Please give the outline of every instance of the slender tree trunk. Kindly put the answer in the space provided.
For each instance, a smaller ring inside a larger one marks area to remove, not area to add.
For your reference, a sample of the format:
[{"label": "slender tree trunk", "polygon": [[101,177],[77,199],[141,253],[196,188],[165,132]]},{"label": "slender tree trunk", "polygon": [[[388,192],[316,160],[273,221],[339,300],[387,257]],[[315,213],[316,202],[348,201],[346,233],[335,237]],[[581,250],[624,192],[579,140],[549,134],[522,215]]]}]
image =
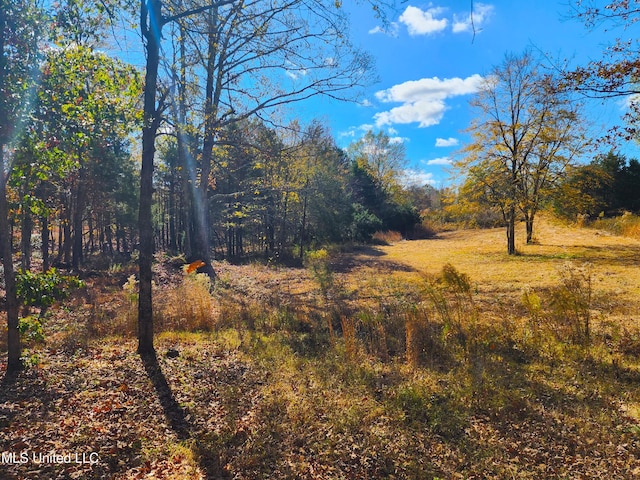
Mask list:
[{"label": "slender tree trunk", "polygon": [[510,206],[509,210],[507,222],[507,236],[508,254],[512,255],[516,254],[515,241],[515,229],[516,211],[515,206]]},{"label": "slender tree trunk", "polygon": [[62,261],[63,253],[63,239],[64,241],[63,234],[63,226],[62,222],[58,222],[57,237],[57,256],[56,261],[58,262]]},{"label": "slender tree trunk", "polygon": [[209,216],[208,207],[208,185],[216,133],[216,110],[217,102],[215,86],[216,75],[216,54],[218,50],[217,39],[217,9],[213,8],[209,16],[207,75],[205,89],[205,126],[200,177],[200,183],[194,191],[195,200],[194,205],[195,249],[192,253],[205,263],[203,269],[211,278],[215,278],[215,272],[211,264],[210,253],[208,220]]},{"label": "slender tree trunk", "polygon": [[[8,350],[7,371],[16,371],[22,369],[21,356],[21,346],[19,328],[19,306],[16,289],[12,252],[12,240],[7,197],[7,183],[10,169],[6,169],[5,144],[9,128],[5,103],[4,101],[0,103],[0,253],[4,270],[5,292],[7,319],[7,346]],[[7,73],[7,59],[5,55],[5,29],[7,20],[5,2],[0,0],[0,92],[5,92]]]},{"label": "slender tree trunk", "polygon": [[32,247],[31,238],[33,230],[33,218],[29,211],[23,212],[21,231],[21,267],[23,271],[30,270],[31,266]]},{"label": "slender tree trunk", "polygon": [[532,244],[533,242],[533,231],[534,219],[533,215],[528,215],[525,217],[526,231],[526,240],[527,244]]},{"label": "slender tree trunk", "polygon": [[524,213],[526,229],[526,240],[527,244],[532,244],[533,242],[534,222],[537,211],[534,205]]},{"label": "slender tree trunk", "polygon": [[85,252],[89,254],[89,252],[93,254],[96,251],[95,246],[95,238],[94,223],[94,219],[93,215],[90,211],[87,219],[88,227],[89,239],[87,244],[85,247]]},{"label": "slender tree trunk", "polygon": [[[191,153],[191,145],[190,138],[185,129],[187,110],[186,100],[187,96],[186,88],[187,82],[186,73],[187,69],[186,58],[185,31],[181,24],[179,37],[180,65],[178,88],[178,104],[173,113],[176,117],[177,141],[177,164],[181,168],[178,180],[182,194],[179,207],[175,208],[174,214],[180,217],[173,220],[179,224],[172,235],[176,250],[182,251],[188,260],[193,260],[192,253],[193,249],[192,228],[192,221],[193,189],[195,185],[195,174],[194,157]],[[183,235],[178,239],[179,230]]]},{"label": "slender tree trunk", "polygon": [[171,173],[168,196],[168,250],[174,254],[177,252],[176,219],[177,212],[176,205],[176,173],[174,169]]},{"label": "slender tree trunk", "polygon": [[84,209],[86,202],[85,173],[85,169],[81,166],[78,178],[78,187],[76,197],[76,203],[73,216],[73,230],[72,253],[72,268],[77,271],[82,263],[83,261],[83,223]]},{"label": "slender tree trunk", "polygon": [[43,273],[49,270],[50,265],[49,252],[49,247],[50,243],[49,238],[49,219],[47,214],[42,216],[40,221],[41,225],[41,244],[42,266]]},{"label": "slender tree trunk", "polygon": [[142,161],[140,183],[139,215],[138,219],[140,242],[139,273],[138,326],[138,353],[143,356],[155,355],[153,340],[152,274],[153,248],[152,202],[153,196],[153,176],[155,149],[155,141],[159,120],[156,105],[157,80],[159,61],[159,51],[162,24],[160,0],[141,0],[141,26],[142,34],[147,43],[146,48],[147,57],[146,66],[143,114],[144,122],[142,130]]},{"label": "slender tree trunk", "polygon": [[70,199],[68,200],[66,209],[65,214],[64,222],[63,251],[63,262],[68,266],[71,262],[71,256],[72,236],[71,232],[72,218],[72,203]]},{"label": "slender tree trunk", "polygon": [[304,249],[306,229],[307,206],[308,204],[308,194],[307,190],[308,186],[308,179],[305,186],[305,192],[303,202],[303,207],[301,223],[300,235],[300,239],[299,258],[302,260],[304,256]]},{"label": "slender tree trunk", "polygon": [[16,371],[22,369],[21,356],[21,346],[19,328],[19,306],[17,295],[12,254],[12,243],[8,211],[8,207],[6,186],[8,173],[5,176],[5,166],[4,145],[0,144],[0,251],[4,272],[6,299],[7,323],[7,340],[8,356],[7,371]]},{"label": "slender tree trunk", "polygon": [[107,252],[104,253],[109,253],[110,256],[113,256],[114,253],[113,248],[113,236],[111,226],[108,222],[105,226],[105,239],[107,247]]}]

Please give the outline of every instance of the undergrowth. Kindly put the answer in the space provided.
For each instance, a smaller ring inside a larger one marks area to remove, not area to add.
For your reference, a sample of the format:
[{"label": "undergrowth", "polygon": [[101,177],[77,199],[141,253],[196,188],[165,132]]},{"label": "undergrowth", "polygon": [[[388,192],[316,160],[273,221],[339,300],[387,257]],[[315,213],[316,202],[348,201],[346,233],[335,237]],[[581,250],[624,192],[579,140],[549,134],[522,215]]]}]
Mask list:
[{"label": "undergrowth", "polygon": [[[224,411],[225,425],[201,432],[181,455],[194,459],[217,455],[222,466],[238,478],[517,478],[577,478],[607,474],[610,463],[596,460],[616,457],[618,478],[630,478],[638,465],[640,435],[630,428],[640,422],[639,370],[640,335],[611,325],[595,305],[597,283],[589,265],[565,264],[559,269],[556,282],[551,288],[524,288],[513,309],[498,315],[479,300],[477,280],[447,263],[440,271],[404,278],[373,276],[357,286],[347,284],[333,268],[331,253],[319,249],[305,260],[315,291],[306,296],[291,294],[282,283],[272,284],[267,294],[255,295],[243,279],[230,277],[215,286],[204,275],[182,272],[172,284],[154,286],[157,327],[164,341],[196,351],[198,343],[213,341],[221,350],[238,356],[256,372],[249,400],[242,396],[243,370],[228,370],[205,401],[183,400],[190,410],[206,418],[211,407]],[[94,308],[86,329],[95,339],[117,334],[132,335],[137,305],[135,277],[130,277],[115,294],[125,314],[111,315],[106,306]],[[38,325],[33,322],[24,331],[40,341]],[[181,372],[199,379],[209,375],[208,371]],[[68,331],[68,337],[83,338],[77,329]],[[623,445],[629,461],[615,452]]]},{"label": "undergrowth", "polygon": [[620,235],[638,239],[640,239],[640,217],[629,212],[625,212],[621,215],[616,217],[606,218],[605,217],[599,218],[588,224],[591,227],[607,231],[616,235]]}]

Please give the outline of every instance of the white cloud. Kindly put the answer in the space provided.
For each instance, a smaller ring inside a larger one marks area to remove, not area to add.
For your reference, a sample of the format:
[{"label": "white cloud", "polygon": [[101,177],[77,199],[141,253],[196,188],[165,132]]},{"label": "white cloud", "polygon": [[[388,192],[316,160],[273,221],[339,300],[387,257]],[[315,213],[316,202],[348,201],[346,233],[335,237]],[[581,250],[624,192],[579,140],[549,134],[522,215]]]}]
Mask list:
[{"label": "white cloud", "polygon": [[392,22],[385,27],[377,26],[373,28],[368,31],[369,34],[382,34],[387,35],[395,38],[398,34],[399,26],[397,22]]},{"label": "white cloud", "polygon": [[377,126],[396,124],[401,124],[418,123],[420,127],[427,127],[437,125],[441,120],[447,107],[442,100],[426,100],[408,103],[384,112],[380,112],[374,115]]},{"label": "white cloud", "polygon": [[435,186],[437,182],[436,181],[432,173],[421,170],[411,169],[405,169],[402,174],[400,179],[401,183],[405,186],[423,186],[427,184]]},{"label": "white cloud", "polygon": [[448,157],[440,157],[438,158],[437,158],[426,161],[426,164],[430,166],[437,165],[442,166],[451,165],[452,163],[450,158]]},{"label": "white cloud", "polygon": [[425,35],[435,33],[444,30],[450,21],[444,18],[439,19],[435,17],[439,15],[445,10],[439,7],[428,8],[426,11],[413,6],[408,6],[399,18],[399,21],[407,26],[408,32],[411,36],[418,35]]},{"label": "white cloud", "polygon": [[392,144],[396,144],[408,142],[411,140],[407,137],[393,136],[394,137],[389,137],[389,143]]},{"label": "white cloud", "polygon": [[403,104],[390,110],[378,113],[374,116],[377,126],[399,124],[418,123],[420,127],[426,127],[438,124],[447,109],[445,100],[451,97],[475,93],[478,89],[483,79],[480,75],[476,74],[465,79],[457,78],[446,79],[442,80],[436,77],[404,82],[388,89],[376,92],[375,97],[383,103],[401,103]]},{"label": "white cloud", "polygon": [[640,95],[634,94],[622,98],[618,103],[620,110],[624,112],[627,112],[636,106],[640,101]]},{"label": "white cloud", "polygon": [[348,137],[355,138],[356,136],[360,136],[364,133],[371,131],[376,127],[371,124],[363,124],[356,127],[351,127],[347,130],[339,133],[339,137]]},{"label": "white cloud", "polygon": [[460,15],[454,13],[452,29],[453,33],[471,32],[475,29],[476,33],[482,30],[482,26],[492,14],[494,10],[494,6],[489,4],[475,3],[473,10],[473,14],[468,13]]},{"label": "white cloud", "polygon": [[435,146],[438,147],[447,147],[456,146],[459,144],[459,140],[455,138],[451,137],[447,139],[441,138],[437,138],[436,141]]},{"label": "white cloud", "polygon": [[388,134],[391,135],[396,135],[398,134],[398,130],[392,127],[391,127],[387,129]]},{"label": "white cloud", "polygon": [[293,80],[297,80],[298,78],[306,76],[308,72],[307,69],[303,68],[292,62],[287,60],[286,63],[286,67],[285,74]]},{"label": "white cloud", "polygon": [[333,57],[326,57],[324,60],[324,65],[328,67],[333,67],[337,65],[337,62],[335,58]]},{"label": "white cloud", "polygon": [[359,105],[363,107],[369,107],[373,106],[372,102],[370,100],[366,99],[364,99]]}]

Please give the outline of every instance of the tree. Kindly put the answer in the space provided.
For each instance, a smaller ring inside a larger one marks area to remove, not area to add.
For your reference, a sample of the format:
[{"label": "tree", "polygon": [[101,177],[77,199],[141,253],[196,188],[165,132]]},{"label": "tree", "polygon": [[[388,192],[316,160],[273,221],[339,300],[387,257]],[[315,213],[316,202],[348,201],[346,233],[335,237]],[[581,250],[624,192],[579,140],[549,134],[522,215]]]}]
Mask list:
[{"label": "tree", "polygon": [[7,371],[13,371],[21,369],[21,346],[18,325],[19,306],[16,291],[7,191],[7,184],[12,165],[12,159],[9,150],[22,133],[21,128],[24,124],[30,108],[29,98],[33,93],[40,52],[38,43],[44,26],[44,18],[34,2],[26,1],[0,0],[0,251],[4,272],[8,337],[8,354]]},{"label": "tree", "polygon": [[194,46],[207,45],[206,51],[197,50],[195,56],[201,56],[200,69],[204,87],[200,97],[202,121],[201,132],[201,161],[191,177],[199,179],[194,186],[194,200],[193,204],[194,234],[191,256],[206,262],[209,275],[214,274],[209,261],[208,221],[207,199],[212,193],[209,176],[212,170],[213,153],[219,134],[226,125],[255,115],[265,120],[276,108],[317,95],[324,95],[336,98],[350,98],[354,88],[370,81],[370,57],[349,44],[347,33],[347,20],[344,10],[339,3],[325,0],[304,1],[290,0],[280,3],[253,0],[212,8],[207,15],[185,19],[182,29],[192,40]]},{"label": "tree", "polygon": [[553,206],[556,212],[565,218],[574,219],[579,215],[586,215],[590,217],[619,214],[624,211],[636,212],[640,211],[640,162],[634,159],[629,160],[624,156],[611,151],[604,155],[598,155],[589,164],[576,166],[570,170],[566,178],[560,183],[560,187],[554,196]]},{"label": "tree", "polygon": [[614,177],[597,160],[584,165],[577,165],[571,166],[553,194],[552,205],[554,212],[561,217],[574,221],[578,220],[580,216],[595,217],[609,208],[609,203],[606,197],[610,197],[611,188],[614,182]]},{"label": "tree", "polygon": [[362,138],[348,146],[348,153],[352,161],[369,171],[373,177],[387,194],[392,195],[398,190],[400,184],[399,179],[403,169],[406,165],[407,161],[405,148],[403,142],[393,142],[391,138],[383,132],[373,133],[373,131],[368,131]]},{"label": "tree", "polygon": [[567,167],[578,156],[584,151],[588,144],[582,128],[583,122],[580,116],[580,104],[567,96],[567,92],[557,90],[555,80],[547,76],[540,81],[541,95],[539,101],[548,112],[541,112],[544,118],[539,119],[544,124],[529,161],[524,164],[521,173],[521,180],[518,184],[519,207],[524,217],[526,229],[526,244],[532,243],[535,216],[543,203],[551,194],[552,189],[556,187]]},{"label": "tree", "polygon": [[143,101],[142,152],[138,222],[140,241],[138,315],[138,352],[142,355],[155,355],[153,343],[152,267],[154,246],[152,217],[154,164],[157,132],[161,124],[164,98],[157,99],[158,85],[158,73],[160,62],[160,50],[163,28],[168,24],[212,9],[224,5],[236,3],[237,0],[222,0],[180,10],[176,14],[173,8],[163,11],[163,0],[141,0],[139,17],[141,33],[146,53],[146,64]]},{"label": "tree", "polygon": [[502,65],[495,67],[484,80],[478,93],[471,103],[478,115],[469,129],[473,141],[464,147],[461,158],[455,166],[466,174],[466,190],[499,208],[506,226],[507,254],[515,254],[515,226],[519,208],[523,211],[527,221],[528,240],[531,240],[534,216],[541,202],[543,189],[548,181],[553,169],[561,169],[566,162],[566,155],[560,154],[570,150],[574,133],[570,133],[577,114],[568,100],[562,97],[552,86],[550,78],[543,74],[530,53],[526,52],[521,56],[507,55]]},{"label": "tree", "polygon": [[90,200],[100,201],[98,192],[114,191],[118,188],[117,175],[125,172],[119,163],[125,161],[127,137],[133,131],[140,119],[138,104],[141,91],[141,84],[138,72],[132,67],[88,47],[74,45],[49,51],[42,69],[42,77],[35,119],[40,124],[36,129],[45,142],[62,153],[60,163],[56,166],[52,165],[51,171],[59,170],[58,176],[65,177],[72,197],[65,207],[67,223],[71,228],[66,240],[72,252],[72,267],[78,269],[83,259],[83,226]]},{"label": "tree", "polygon": [[[420,221],[419,212],[409,202],[400,181],[402,171],[406,163],[405,148],[401,142],[393,142],[383,131],[376,134],[370,131],[361,139],[348,147],[348,154],[351,160],[351,185],[353,201],[363,207],[369,213],[379,219],[381,228],[400,231],[405,237],[411,228]],[[367,218],[362,216],[359,212],[358,217]],[[358,206],[357,212],[362,211]]]}]

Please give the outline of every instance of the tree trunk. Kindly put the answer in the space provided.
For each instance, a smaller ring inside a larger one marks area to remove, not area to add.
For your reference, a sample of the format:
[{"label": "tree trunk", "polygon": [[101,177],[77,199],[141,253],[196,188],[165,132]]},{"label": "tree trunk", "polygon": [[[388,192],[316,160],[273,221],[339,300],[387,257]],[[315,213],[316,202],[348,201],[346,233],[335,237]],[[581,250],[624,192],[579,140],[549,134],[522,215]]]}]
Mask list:
[{"label": "tree trunk", "polygon": [[515,241],[515,227],[516,213],[515,206],[511,206],[509,210],[508,216],[507,227],[507,236],[508,254],[512,255],[516,254]]},{"label": "tree trunk", "polygon": [[532,214],[525,216],[526,232],[526,240],[527,244],[532,244],[533,242],[533,234],[534,218],[533,214]]},{"label": "tree trunk", "polygon": [[141,27],[143,36],[146,40],[146,51],[147,55],[145,81],[143,113],[144,124],[142,130],[142,161],[140,183],[139,215],[138,219],[140,247],[139,266],[138,329],[138,353],[144,356],[155,355],[153,340],[152,274],[153,246],[152,206],[153,194],[153,176],[155,149],[155,140],[159,122],[159,113],[156,108],[157,79],[159,62],[159,45],[161,33],[161,0],[141,0]]},{"label": "tree trunk", "polygon": [[[21,347],[19,327],[19,306],[16,288],[12,254],[12,240],[7,195],[7,183],[9,174],[5,164],[5,143],[9,129],[5,101],[0,103],[0,253],[4,270],[6,308],[7,316],[7,372],[16,371],[22,369],[21,356]],[[7,20],[4,2],[0,2],[0,92],[5,92],[7,73],[7,59],[5,55],[5,28]]]},{"label": "tree trunk", "polygon": [[78,178],[78,187],[76,197],[75,207],[73,215],[73,230],[72,253],[72,266],[73,270],[77,271],[83,262],[83,224],[84,208],[86,203],[85,174],[85,169],[81,166]]},{"label": "tree trunk", "polygon": [[216,35],[217,19],[217,9],[214,8],[209,14],[207,74],[205,89],[205,126],[200,177],[200,184],[194,190],[194,201],[192,206],[194,210],[195,246],[193,256],[205,263],[203,269],[211,278],[215,278],[215,272],[211,264],[209,249],[208,210],[208,185],[216,133],[216,110],[218,98],[214,98],[217,92],[214,88],[215,80],[216,55],[218,47]]},{"label": "tree trunk", "polygon": [[19,328],[19,306],[16,288],[12,254],[12,245],[8,212],[8,206],[6,194],[6,189],[7,175],[4,174],[5,170],[4,146],[0,143],[0,247],[4,272],[6,299],[7,323],[7,340],[8,356],[7,371],[16,371],[22,369],[21,356],[21,346]]},{"label": "tree trunk", "polygon": [[33,227],[33,219],[31,213],[25,209],[22,220],[21,231],[21,267],[23,271],[30,270],[31,266],[32,247],[31,238]]},{"label": "tree trunk", "polygon": [[299,258],[302,260],[304,256],[304,249],[306,230],[306,222],[308,203],[308,193],[309,181],[307,178],[303,192],[304,192],[303,203],[303,208],[301,221],[300,238]]},{"label": "tree trunk", "polygon": [[42,269],[44,273],[49,269],[50,265],[49,254],[49,219],[47,213],[41,217],[41,243],[42,265]]}]

